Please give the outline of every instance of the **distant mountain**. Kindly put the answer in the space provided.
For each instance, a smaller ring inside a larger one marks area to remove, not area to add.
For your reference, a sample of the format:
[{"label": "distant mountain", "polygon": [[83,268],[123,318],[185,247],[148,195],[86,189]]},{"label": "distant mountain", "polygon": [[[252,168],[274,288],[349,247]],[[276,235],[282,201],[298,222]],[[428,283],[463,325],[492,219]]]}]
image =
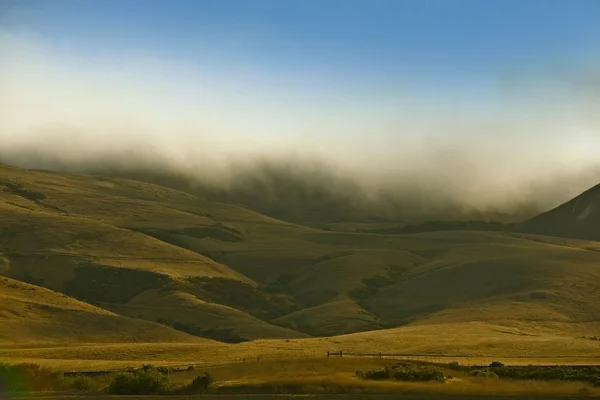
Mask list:
[{"label": "distant mountain", "polygon": [[541,214],[519,225],[518,230],[524,232],[544,235],[592,240],[600,240],[600,184],[556,208]]}]

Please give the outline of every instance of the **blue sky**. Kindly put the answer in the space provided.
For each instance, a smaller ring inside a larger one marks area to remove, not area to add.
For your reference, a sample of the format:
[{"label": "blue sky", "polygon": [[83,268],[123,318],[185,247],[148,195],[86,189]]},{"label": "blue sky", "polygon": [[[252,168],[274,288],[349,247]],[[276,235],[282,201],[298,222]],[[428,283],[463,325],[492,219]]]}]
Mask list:
[{"label": "blue sky", "polygon": [[598,179],[589,169],[597,165],[600,148],[600,0],[363,0],[0,0],[0,151],[30,149],[78,161],[133,148],[150,148],[172,161],[198,170],[198,163],[226,163],[233,159],[271,156],[317,158],[370,176],[365,181],[374,182],[378,176],[417,176],[420,181],[444,179],[450,189],[477,199],[481,204],[508,199],[525,186],[560,175],[586,173],[587,180],[573,180],[577,191]]},{"label": "blue sky", "polygon": [[185,61],[206,69],[252,69],[267,74],[337,80],[352,84],[403,84],[467,90],[494,84],[508,76],[535,72],[539,68],[548,68],[583,64],[599,57],[600,47],[600,2],[593,0],[426,0],[367,1],[345,0],[101,0],[3,0],[5,11],[0,23],[5,28],[33,31],[53,43],[82,53],[103,51],[136,51]]}]

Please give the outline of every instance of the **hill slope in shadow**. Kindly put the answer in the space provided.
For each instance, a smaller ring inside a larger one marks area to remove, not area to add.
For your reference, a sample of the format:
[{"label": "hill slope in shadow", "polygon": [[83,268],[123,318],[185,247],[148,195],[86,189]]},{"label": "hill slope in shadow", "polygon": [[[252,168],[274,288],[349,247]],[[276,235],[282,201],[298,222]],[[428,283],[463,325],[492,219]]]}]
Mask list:
[{"label": "hill slope in shadow", "polygon": [[543,235],[585,239],[590,240],[600,240],[600,185],[598,185],[554,209],[536,216],[518,226],[518,230]]}]

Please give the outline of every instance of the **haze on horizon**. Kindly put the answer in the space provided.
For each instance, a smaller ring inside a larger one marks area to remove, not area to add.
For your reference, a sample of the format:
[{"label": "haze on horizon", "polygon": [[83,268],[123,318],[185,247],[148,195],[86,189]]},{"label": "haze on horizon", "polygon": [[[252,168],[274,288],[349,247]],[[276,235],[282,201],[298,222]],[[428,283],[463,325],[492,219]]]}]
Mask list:
[{"label": "haze on horizon", "polygon": [[600,5],[592,1],[458,1],[450,3],[423,1],[332,1],[328,2],[270,1],[153,1],[8,1],[0,10],[0,161],[24,166],[84,170],[90,166],[113,165],[167,168],[194,177],[224,182],[262,159],[305,170],[325,168],[343,180],[353,181],[369,193],[393,192],[401,197],[419,189],[422,197],[448,199],[476,209],[510,210],[529,202],[545,210],[600,182]]}]

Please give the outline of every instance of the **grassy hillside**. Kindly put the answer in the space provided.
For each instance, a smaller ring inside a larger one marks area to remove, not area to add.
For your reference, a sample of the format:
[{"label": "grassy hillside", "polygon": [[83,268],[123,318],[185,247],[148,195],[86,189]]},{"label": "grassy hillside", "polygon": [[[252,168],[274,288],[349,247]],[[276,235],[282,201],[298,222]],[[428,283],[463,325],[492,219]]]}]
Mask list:
[{"label": "grassy hillside", "polygon": [[[463,311],[467,308],[474,312],[454,313],[452,320],[491,320],[538,321],[542,318],[546,323],[559,322],[600,322],[600,276],[598,244],[575,242],[565,243],[553,242],[533,236],[486,234],[479,232],[443,233],[422,234],[422,238],[455,244],[444,248],[427,263],[411,269],[393,283],[381,289],[375,294],[365,299],[364,304],[367,309],[396,324],[402,324],[433,315],[440,321],[442,315],[449,316],[448,310],[460,306]],[[517,307],[505,307],[510,303]]]},{"label": "grassy hillside", "polygon": [[[374,330],[366,335],[389,335],[384,348],[407,332],[388,328],[423,329],[423,338],[447,326],[469,327],[472,322],[515,329],[523,334],[511,334],[522,343],[537,337],[536,345],[600,334],[600,286],[600,246],[599,242],[555,238],[502,231],[451,230],[407,234],[326,231],[280,221],[234,205],[208,201],[180,191],[126,179],[36,171],[0,166],[0,273],[10,278],[46,287],[122,316],[158,322],[167,329],[227,342],[242,342],[252,339],[283,339],[267,346],[291,350],[297,342],[322,351],[324,344],[307,336],[328,336]],[[446,344],[454,350],[459,333]],[[587,348],[589,340],[579,340],[578,347]],[[442,349],[429,343],[425,348]],[[253,340],[252,346],[263,346]]]},{"label": "grassy hillside", "polygon": [[535,217],[519,225],[518,228],[520,231],[540,234],[550,236],[577,238],[591,240],[600,240],[600,184],[578,196],[565,204]]},{"label": "grassy hillside", "polygon": [[[210,215],[205,205],[193,196],[156,186],[124,180],[22,170],[0,165],[0,247],[3,253],[0,269],[7,276],[60,291],[88,302],[121,311],[125,315],[157,321],[165,319],[161,301],[182,289],[198,286],[191,283],[194,278],[203,278],[209,284],[214,277],[251,292],[257,291],[257,284],[234,270],[203,255],[145,234],[145,231],[178,230],[198,240],[230,240],[220,232],[231,233],[234,229],[226,227],[222,221],[238,221],[260,224],[281,223],[234,206],[210,203]],[[243,312],[216,305],[208,305],[200,299],[177,307],[183,310],[194,309],[183,318],[172,312],[169,322],[188,323],[193,314],[198,318],[192,327],[183,331],[209,332],[208,336],[223,334],[244,337],[302,337],[302,334],[268,324]],[[147,292],[159,292],[154,302],[126,306],[129,302]],[[219,297],[229,288],[211,284],[208,290],[195,290],[207,297]],[[135,307],[146,307],[144,312],[138,312]]]},{"label": "grassy hillside", "polygon": [[30,343],[47,345],[65,343],[133,343],[137,341],[153,341],[187,343],[201,343],[201,339],[155,324],[136,319],[126,318],[47,289],[6,278],[0,278],[0,344]]}]

